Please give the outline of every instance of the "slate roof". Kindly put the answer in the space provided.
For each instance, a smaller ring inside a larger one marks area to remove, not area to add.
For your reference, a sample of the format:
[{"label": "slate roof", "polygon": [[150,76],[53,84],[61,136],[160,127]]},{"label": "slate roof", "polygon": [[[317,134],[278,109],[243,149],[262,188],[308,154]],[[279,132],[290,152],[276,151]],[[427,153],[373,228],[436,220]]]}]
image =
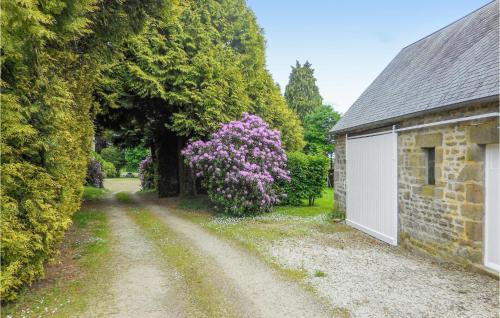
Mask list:
[{"label": "slate roof", "polygon": [[348,110],[331,131],[342,132],[370,126],[375,123],[388,123],[397,119],[456,104],[498,95],[499,89],[499,2],[496,0],[445,27],[402,49],[399,53]]}]

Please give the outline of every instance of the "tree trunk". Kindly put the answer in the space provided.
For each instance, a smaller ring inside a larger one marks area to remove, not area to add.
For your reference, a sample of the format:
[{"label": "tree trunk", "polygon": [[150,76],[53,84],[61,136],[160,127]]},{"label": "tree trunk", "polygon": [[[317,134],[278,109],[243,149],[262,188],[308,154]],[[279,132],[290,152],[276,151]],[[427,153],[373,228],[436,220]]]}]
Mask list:
[{"label": "tree trunk", "polygon": [[182,155],[181,154],[181,150],[186,146],[187,142],[185,137],[178,137],[178,154],[179,158],[178,162],[180,190],[180,195],[183,196],[196,195],[197,193],[196,182],[196,178],[191,168],[186,164]]},{"label": "tree trunk", "polygon": [[156,189],[159,197],[167,197],[179,195],[179,168],[178,137],[172,132],[163,127],[161,127],[155,134],[154,142],[155,156],[155,177]]}]

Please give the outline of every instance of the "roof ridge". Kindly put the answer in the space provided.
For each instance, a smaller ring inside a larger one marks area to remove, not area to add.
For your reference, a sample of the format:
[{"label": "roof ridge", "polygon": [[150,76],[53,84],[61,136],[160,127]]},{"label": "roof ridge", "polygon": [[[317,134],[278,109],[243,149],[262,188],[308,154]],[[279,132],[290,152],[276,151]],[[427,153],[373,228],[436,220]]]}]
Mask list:
[{"label": "roof ridge", "polygon": [[437,30],[413,42],[405,46],[401,49],[401,51],[435,34],[462,20],[475,13],[487,6],[497,1],[498,0],[493,0],[489,2],[462,17],[455,20],[451,22]]}]

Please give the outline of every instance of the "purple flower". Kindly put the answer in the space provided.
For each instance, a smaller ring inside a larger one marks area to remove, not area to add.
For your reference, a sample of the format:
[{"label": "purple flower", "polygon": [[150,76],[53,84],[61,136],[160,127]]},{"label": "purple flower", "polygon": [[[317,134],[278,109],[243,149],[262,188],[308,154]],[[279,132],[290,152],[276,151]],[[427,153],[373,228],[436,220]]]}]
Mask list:
[{"label": "purple flower", "polygon": [[286,182],[290,180],[289,173],[285,169],[286,155],[281,145],[280,132],[271,129],[260,117],[244,113],[242,120],[221,124],[220,129],[212,135],[210,140],[190,142],[182,152],[197,176],[202,176],[211,200],[225,212],[237,215],[269,211],[272,205],[279,202],[282,195],[274,184],[278,182]]}]

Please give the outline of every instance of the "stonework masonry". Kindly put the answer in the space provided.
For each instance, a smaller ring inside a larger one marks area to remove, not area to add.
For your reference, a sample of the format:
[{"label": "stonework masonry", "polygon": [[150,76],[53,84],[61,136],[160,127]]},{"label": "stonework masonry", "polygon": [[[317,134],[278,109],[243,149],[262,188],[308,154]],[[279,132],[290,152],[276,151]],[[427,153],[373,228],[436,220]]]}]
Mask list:
[{"label": "stonework masonry", "polygon": [[[483,261],[484,215],[484,168],[485,144],[499,143],[499,118],[490,118],[399,132],[398,141],[398,173],[399,237],[401,245],[437,258],[465,265],[481,265]],[[397,123],[401,128],[445,120],[499,111],[499,104],[497,102],[473,105],[450,111],[424,115]],[[336,136],[335,179],[335,209],[345,210],[345,135]],[[427,165],[426,148],[435,148],[435,185],[427,185]]]},{"label": "stonework masonry", "polygon": [[346,151],[346,135],[336,135],[335,140],[335,149],[334,172],[334,209],[345,212],[346,210]]}]

